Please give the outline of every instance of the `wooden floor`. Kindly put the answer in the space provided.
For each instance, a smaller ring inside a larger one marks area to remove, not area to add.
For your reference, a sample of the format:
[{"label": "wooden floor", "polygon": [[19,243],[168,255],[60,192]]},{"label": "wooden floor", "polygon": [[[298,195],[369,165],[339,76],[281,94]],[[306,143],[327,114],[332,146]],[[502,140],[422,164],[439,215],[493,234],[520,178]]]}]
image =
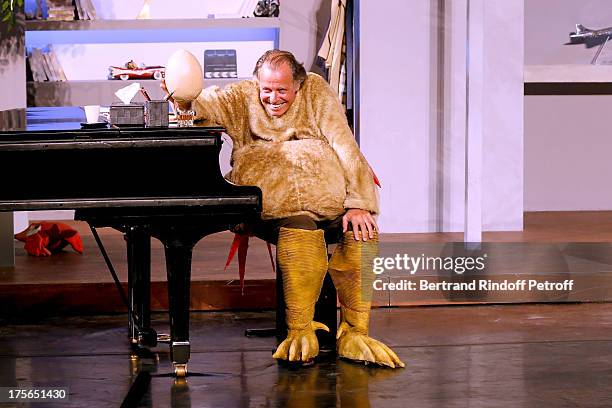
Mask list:
[{"label": "wooden floor", "polygon": [[[174,381],[168,347],[160,343],[151,358],[131,359],[126,333],[127,315],[82,315],[123,309],[102,259],[85,225],[75,224],[85,240],[85,254],[80,256],[69,251],[47,258],[28,257],[20,247],[15,268],[0,270],[0,384],[9,387],[67,387],[70,400],[44,406],[87,407],[116,407],[129,398],[135,407],[255,406],[352,407],[612,407],[612,370],[612,293],[612,212],[525,214],[525,231],[484,234],[491,266],[487,271],[491,280],[526,278],[572,279],[587,286],[571,291],[557,290],[536,298],[525,292],[479,292],[470,297],[453,297],[450,292],[438,291],[423,299],[405,292],[380,291],[374,300],[377,305],[404,305],[445,304],[437,307],[396,307],[373,309],[369,333],[393,348],[408,367],[397,370],[358,365],[338,359],[332,354],[324,355],[310,368],[280,366],[270,357],[278,342],[273,338],[245,338],[244,329],[274,326],[274,313],[246,311],[191,313],[190,332],[191,352],[188,381]],[[272,307],[274,300],[274,281],[265,245],[254,240],[248,263],[248,283],[244,297],[240,293],[235,264],[229,272],[222,271],[232,236],[226,233],[205,238],[196,249],[193,266],[192,309],[199,310]],[[381,252],[455,250],[446,243],[461,240],[461,234],[383,234]],[[153,243],[153,308],[165,309],[164,263],[161,245]],[[125,255],[121,234],[108,230],[101,235],[123,280]],[[154,314],[152,324],[159,331],[168,330],[167,314]],[[443,277],[426,273],[422,276],[440,281]],[[136,379],[149,378],[146,387]],[[387,279],[410,277],[390,274]],[[46,314],[62,316],[41,319]],[[523,304],[482,304],[490,302]]]},{"label": "wooden floor", "polygon": [[[540,273],[544,276],[557,274],[559,278],[579,277],[583,285],[573,298],[562,293],[549,293],[547,297],[534,297],[527,293],[496,293],[497,297],[450,298],[440,291],[423,297],[418,294],[386,290],[375,293],[374,304],[379,306],[460,302],[568,301],[606,301],[612,297],[608,290],[612,285],[612,251],[607,251],[612,239],[612,212],[540,212],[525,214],[524,231],[483,233],[483,242],[500,244],[488,249],[505,253],[496,259],[516,259],[516,246],[499,246],[503,243],[523,244],[546,252],[556,245],[562,245],[564,251],[573,250],[569,268],[541,270],[541,261],[526,264],[522,269],[491,273],[489,278],[500,280],[519,274]],[[21,243],[16,243],[16,266],[12,268],[0,268],[0,309],[5,312],[47,310],[94,312],[107,312],[124,310],[110,276],[87,224],[71,221],[72,225],[80,232],[84,242],[84,255],[79,255],[69,249],[51,257],[34,257],[26,255]],[[239,290],[237,260],[225,271],[224,266],[233,235],[225,232],[208,236],[198,243],[194,251],[192,271],[192,308],[198,310],[212,310],[268,308],[274,305],[274,274],[265,243],[255,238],[251,239],[247,263],[247,284],[244,296]],[[437,251],[437,255],[448,250],[447,243],[463,241],[462,233],[386,234],[381,235],[381,251],[391,253]],[[165,263],[162,245],[156,240],[152,241],[153,310],[164,310],[167,304],[165,282]],[[111,229],[100,229],[100,235],[122,282],[126,282],[126,253],[122,234]],[[405,277],[401,273],[388,276],[389,281]],[[518,252],[524,252],[524,245]]]},{"label": "wooden floor", "polygon": [[[406,364],[406,368],[395,370],[345,362],[332,355],[322,356],[312,367],[290,368],[278,365],[271,357],[277,341],[273,338],[246,338],[243,334],[246,328],[274,326],[273,312],[220,312],[191,314],[189,375],[186,381],[173,381],[168,345],[161,344],[154,349],[154,358],[131,359],[126,334],[126,315],[64,317],[0,325],[0,383],[5,387],[66,387],[69,394],[69,401],[7,406],[58,407],[118,407],[129,398],[131,407],[167,408],[216,407],[348,407],[449,408],[480,407],[492,408],[523,407],[527,408],[612,407],[612,304],[485,305],[477,306],[382,308],[373,311],[369,334],[393,348]],[[162,329],[168,324],[166,315],[154,315],[154,327]],[[136,381],[149,377],[150,385]]]}]

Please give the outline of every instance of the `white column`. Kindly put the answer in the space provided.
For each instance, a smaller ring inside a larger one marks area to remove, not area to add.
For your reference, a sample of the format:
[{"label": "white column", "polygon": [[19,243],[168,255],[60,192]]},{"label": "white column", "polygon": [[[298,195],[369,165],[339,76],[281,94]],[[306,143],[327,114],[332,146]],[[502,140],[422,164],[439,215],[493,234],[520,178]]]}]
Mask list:
[{"label": "white column", "polygon": [[468,13],[467,70],[467,106],[465,179],[465,221],[464,238],[465,242],[480,242],[482,238],[482,172],[483,162],[482,158],[483,130],[484,44],[484,0],[468,0]]},{"label": "white column", "polygon": [[388,0],[381,6],[381,2],[360,0],[360,147],[382,184],[380,191],[381,213],[377,223],[383,233],[420,232],[430,232],[435,208],[431,202],[431,169],[431,161],[435,159],[435,152],[431,152],[431,102],[432,88],[437,78],[430,62],[432,42],[431,37],[431,12],[437,12],[433,0]]},{"label": "white column", "polygon": [[467,85],[466,87],[467,69],[467,57],[466,53],[467,33],[467,0],[453,0],[446,3],[445,46],[446,50],[444,102],[444,113],[445,117],[444,130],[445,134],[442,166],[444,170],[443,187],[443,232],[463,232],[465,225],[465,162]]}]

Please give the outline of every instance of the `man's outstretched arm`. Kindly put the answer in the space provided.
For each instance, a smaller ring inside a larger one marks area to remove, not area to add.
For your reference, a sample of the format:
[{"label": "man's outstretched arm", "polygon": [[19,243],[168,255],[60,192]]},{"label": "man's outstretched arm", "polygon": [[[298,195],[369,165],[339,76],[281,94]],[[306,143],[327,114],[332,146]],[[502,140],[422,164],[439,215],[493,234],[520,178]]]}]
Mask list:
[{"label": "man's outstretched arm", "polygon": [[[248,124],[246,99],[238,83],[227,86],[224,90],[216,86],[204,88],[198,97],[192,102],[184,102],[176,105],[183,109],[194,108],[196,115],[196,119],[200,119],[224,127],[232,138],[234,143],[241,143],[241,141],[234,140]],[[163,80],[159,86],[167,92],[168,92]],[[170,98],[171,103],[176,103]]]}]

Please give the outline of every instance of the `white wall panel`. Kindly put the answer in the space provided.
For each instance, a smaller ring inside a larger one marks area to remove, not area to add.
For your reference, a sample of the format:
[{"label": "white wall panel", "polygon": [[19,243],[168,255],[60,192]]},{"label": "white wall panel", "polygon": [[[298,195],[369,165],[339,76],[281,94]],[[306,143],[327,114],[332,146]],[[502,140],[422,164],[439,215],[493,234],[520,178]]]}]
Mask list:
[{"label": "white wall panel", "polygon": [[485,68],[483,161],[483,230],[523,230],[523,170],[524,166],[523,151],[523,88],[524,46],[523,17],[524,13],[522,0],[487,0],[485,4]]},{"label": "white wall panel", "polygon": [[[384,184],[381,192],[382,212],[379,222],[383,232],[462,231],[464,222],[465,178],[465,17],[466,0],[438,0],[417,0],[408,2],[397,0],[386,2],[384,8],[374,2],[361,1],[361,148]],[[482,221],[485,230],[520,230],[522,226],[523,196],[523,82],[523,0],[487,0],[485,4],[484,30],[485,34],[483,170],[482,187]],[[443,43],[437,33],[438,10],[444,12]],[[445,47],[439,54],[437,47]]]},{"label": "white wall panel", "polygon": [[361,1],[360,25],[361,29],[361,130],[360,137],[362,150],[381,181],[383,187],[380,191],[381,207],[379,226],[383,232],[424,232],[430,230],[429,224],[431,207],[428,171],[432,154],[430,150],[430,66],[429,62],[430,44],[430,0],[401,1],[394,0],[386,2],[383,8],[377,2]]}]

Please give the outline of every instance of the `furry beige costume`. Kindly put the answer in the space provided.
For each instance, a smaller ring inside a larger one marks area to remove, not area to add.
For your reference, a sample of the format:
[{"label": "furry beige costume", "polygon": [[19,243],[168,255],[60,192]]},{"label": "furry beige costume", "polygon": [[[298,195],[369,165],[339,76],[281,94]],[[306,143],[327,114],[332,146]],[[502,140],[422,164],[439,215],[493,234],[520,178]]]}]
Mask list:
[{"label": "furry beige costume", "polygon": [[[309,73],[288,110],[278,118],[268,115],[260,100],[258,83],[254,80],[244,81],[229,86],[222,90],[217,87],[206,88],[193,104],[197,117],[225,127],[233,142],[232,162],[233,168],[227,179],[239,185],[257,185],[263,192],[263,219],[276,219],[304,215],[318,221],[336,219],[350,209],[359,209],[379,213],[373,175],[350,130],[342,106],[330,87],[319,75]],[[328,266],[327,253],[323,230],[280,228],[277,246],[277,259],[283,278],[283,290],[286,302],[287,337],[279,346],[272,357],[283,360],[308,362],[318,355],[319,350],[315,330],[329,328],[313,320],[314,309]],[[362,254],[373,253],[378,249],[377,238],[364,243],[355,241],[351,233],[347,233],[332,256],[329,265],[342,307],[342,322],[338,331],[337,348],[339,356],[394,367],[404,366],[395,353],[379,342],[367,336],[372,286],[367,284],[372,271],[371,262],[364,262]]]},{"label": "furry beige costume", "polygon": [[262,219],[280,218],[298,215],[307,215],[316,220],[333,219],[345,213],[347,209],[356,208],[378,213],[377,197],[371,171],[356,143],[348,124],[340,102],[324,79],[317,74],[309,73],[288,111],[280,117],[272,117],[267,114],[259,99],[259,89],[256,80],[241,81],[222,90],[217,87],[211,87],[204,90],[194,102],[197,117],[225,127],[233,142],[232,162],[233,168],[227,179],[239,185],[256,185],[262,189],[264,199]]}]

